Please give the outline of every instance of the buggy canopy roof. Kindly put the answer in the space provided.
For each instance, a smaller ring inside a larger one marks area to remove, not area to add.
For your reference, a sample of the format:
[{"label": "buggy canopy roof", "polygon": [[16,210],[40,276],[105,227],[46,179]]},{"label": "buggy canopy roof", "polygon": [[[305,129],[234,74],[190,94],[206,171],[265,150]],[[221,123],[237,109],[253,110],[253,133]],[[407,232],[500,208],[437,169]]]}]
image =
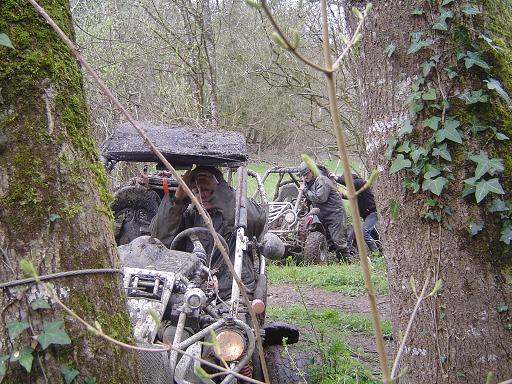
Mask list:
[{"label": "buggy canopy roof", "polygon": [[[139,126],[145,130],[149,138],[173,166],[189,166],[193,164],[234,167],[246,164],[248,157],[246,147],[245,138],[242,133],[231,131],[206,129],[201,127],[180,125],[171,126],[157,125],[145,122],[138,122]],[[101,149],[102,154],[107,160],[141,162],[160,162],[157,157],[143,141],[135,129],[129,122],[117,125],[111,137],[104,142]]]}]

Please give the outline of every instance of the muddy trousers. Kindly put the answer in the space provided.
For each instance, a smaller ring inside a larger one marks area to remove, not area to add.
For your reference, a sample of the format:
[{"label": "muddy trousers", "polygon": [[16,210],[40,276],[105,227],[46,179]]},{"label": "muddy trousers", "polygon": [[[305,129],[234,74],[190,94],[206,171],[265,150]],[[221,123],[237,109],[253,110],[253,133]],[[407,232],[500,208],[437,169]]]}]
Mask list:
[{"label": "muddy trousers", "polygon": [[337,220],[329,221],[324,224],[328,229],[332,240],[336,249],[337,256],[338,258],[349,257],[350,255],[350,249],[348,245],[347,234],[346,228],[344,220]]}]

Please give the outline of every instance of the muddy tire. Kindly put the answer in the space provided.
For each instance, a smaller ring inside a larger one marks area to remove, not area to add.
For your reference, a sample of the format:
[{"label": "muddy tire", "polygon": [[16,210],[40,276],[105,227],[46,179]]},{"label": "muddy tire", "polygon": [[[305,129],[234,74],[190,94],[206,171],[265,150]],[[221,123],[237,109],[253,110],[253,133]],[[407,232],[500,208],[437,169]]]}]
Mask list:
[{"label": "muddy tire", "polygon": [[278,195],[277,200],[277,201],[284,202],[291,202],[297,198],[299,193],[299,190],[296,185],[292,184],[289,184],[282,186]]},{"label": "muddy tire", "polygon": [[270,383],[275,384],[302,384],[307,383],[301,375],[302,374],[307,380],[307,371],[308,361],[306,357],[300,353],[292,353],[293,359],[289,357],[283,346],[275,345],[265,348],[265,358],[269,374]]},{"label": "muddy tire", "polygon": [[304,254],[304,264],[317,264],[321,265],[329,263],[329,256],[327,240],[324,234],[320,232],[310,232],[307,237],[305,242],[303,254]]}]

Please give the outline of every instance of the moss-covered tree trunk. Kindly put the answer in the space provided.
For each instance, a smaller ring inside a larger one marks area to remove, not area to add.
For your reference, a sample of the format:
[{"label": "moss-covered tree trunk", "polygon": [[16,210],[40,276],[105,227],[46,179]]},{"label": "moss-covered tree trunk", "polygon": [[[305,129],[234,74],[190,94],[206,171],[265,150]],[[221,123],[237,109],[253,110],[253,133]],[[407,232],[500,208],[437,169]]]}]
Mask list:
[{"label": "moss-covered tree trunk", "polygon": [[[87,113],[79,67],[66,47],[27,1],[20,0],[1,0],[0,5],[0,31],[8,34],[15,48],[0,47],[0,282],[6,282],[23,278],[19,262],[24,259],[31,261],[40,275],[57,272],[93,268],[115,268],[118,264],[112,232],[106,176],[98,159],[97,151],[89,131]],[[98,383],[129,383],[138,382],[136,357],[133,353],[113,346],[97,338],[53,304],[49,309],[33,309],[34,300],[44,295],[33,286],[27,291],[27,285],[2,290],[0,297],[0,374],[8,363],[5,383],[63,382],[61,367],[79,371],[78,383],[95,376]],[[88,322],[98,321],[105,333],[125,342],[131,342],[131,327],[120,276],[116,274],[99,274],[64,278],[52,281],[61,299]],[[40,3],[69,37],[73,35],[68,0],[46,1]],[[42,323],[64,320],[63,330],[69,334],[72,343],[59,345],[59,332]],[[21,367],[15,353],[25,347],[34,348],[31,372],[28,356],[21,359],[27,368]],[[56,342],[43,351],[41,344],[34,341],[45,329],[47,339]],[[12,334],[12,322],[26,322],[31,326],[16,336]],[[7,363],[2,356],[9,356],[12,361]]]},{"label": "moss-covered tree trunk", "polygon": [[[430,274],[432,289],[434,280],[443,279],[443,289],[425,301],[414,323],[400,366],[409,370],[399,381],[406,383],[483,383],[489,376],[491,383],[512,378],[512,330],[511,247],[511,216],[512,166],[509,136],[512,140],[512,120],[510,98],[512,91],[512,72],[511,35],[512,2],[508,1],[376,1],[362,42],[360,75],[367,145],[375,167],[381,171],[376,191],[389,275],[392,316],[397,343],[405,330],[416,300],[410,282],[413,277],[418,293],[424,280]],[[486,190],[490,192],[477,204]],[[464,188],[469,195],[463,198]]]}]

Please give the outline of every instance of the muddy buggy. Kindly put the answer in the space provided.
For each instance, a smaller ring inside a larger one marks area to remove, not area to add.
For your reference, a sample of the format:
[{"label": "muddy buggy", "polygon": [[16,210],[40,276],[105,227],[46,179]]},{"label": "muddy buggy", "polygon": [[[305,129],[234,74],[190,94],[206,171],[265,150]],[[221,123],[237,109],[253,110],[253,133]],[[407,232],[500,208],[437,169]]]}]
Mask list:
[{"label": "muddy buggy", "polygon": [[329,260],[329,250],[334,250],[333,244],[323,226],[319,225],[318,219],[314,220],[317,214],[311,214],[309,205],[299,189],[301,182],[298,176],[298,167],[272,167],[267,170],[262,179],[263,184],[271,174],[277,174],[278,179],[275,185],[272,199],[269,203],[269,214],[268,218],[269,232],[276,234],[285,244],[285,255],[292,256],[296,262],[308,264],[326,264]]},{"label": "muddy buggy", "polygon": [[[132,320],[135,339],[139,345],[153,348],[162,344],[171,344],[174,348],[186,351],[186,356],[175,352],[140,352],[141,375],[144,383],[202,383],[196,372],[220,373],[199,362],[198,358],[229,368],[242,375],[263,380],[261,365],[256,346],[256,335],[248,310],[249,304],[258,315],[270,377],[272,383],[296,383],[299,376],[292,364],[281,356],[279,349],[283,336],[290,343],[297,342],[299,337],[297,328],[278,323],[265,325],[265,312],[267,285],[266,272],[266,258],[281,258],[285,248],[277,236],[268,232],[259,239],[246,237],[245,232],[247,223],[246,198],[247,175],[254,176],[260,184],[258,175],[246,169],[247,155],[243,136],[235,132],[214,131],[187,127],[166,127],[140,123],[151,139],[169,162],[178,169],[189,169],[193,166],[208,165],[228,169],[228,183],[233,183],[235,171],[237,176],[235,224],[233,230],[236,235],[236,248],[234,254],[235,271],[240,277],[244,258],[252,256],[256,279],[256,288],[249,303],[245,303],[233,278],[229,298],[222,300],[219,296],[216,284],[216,270],[209,268],[208,258],[198,236],[206,228],[194,227],[182,231],[176,238],[186,236],[194,243],[194,249],[191,253],[176,250],[173,242],[169,249],[157,239],[145,234],[147,224],[151,219],[152,210],[146,209],[143,221],[134,221],[132,216],[140,207],[151,208],[158,202],[162,191],[173,193],[177,185],[163,170],[146,173],[145,179],[151,181],[142,185],[131,185],[121,188],[122,193],[117,193],[112,207],[117,218],[122,214],[123,218],[119,231],[119,238],[129,242],[118,247],[122,265],[129,312]],[[120,161],[158,163],[157,157],[150,151],[130,125],[121,123],[101,148],[108,168]],[[230,374],[219,374],[211,379],[217,383],[240,383],[245,381]],[[259,197],[261,206],[266,207],[267,202],[263,193]],[[155,198],[149,205],[137,199]]]}]

